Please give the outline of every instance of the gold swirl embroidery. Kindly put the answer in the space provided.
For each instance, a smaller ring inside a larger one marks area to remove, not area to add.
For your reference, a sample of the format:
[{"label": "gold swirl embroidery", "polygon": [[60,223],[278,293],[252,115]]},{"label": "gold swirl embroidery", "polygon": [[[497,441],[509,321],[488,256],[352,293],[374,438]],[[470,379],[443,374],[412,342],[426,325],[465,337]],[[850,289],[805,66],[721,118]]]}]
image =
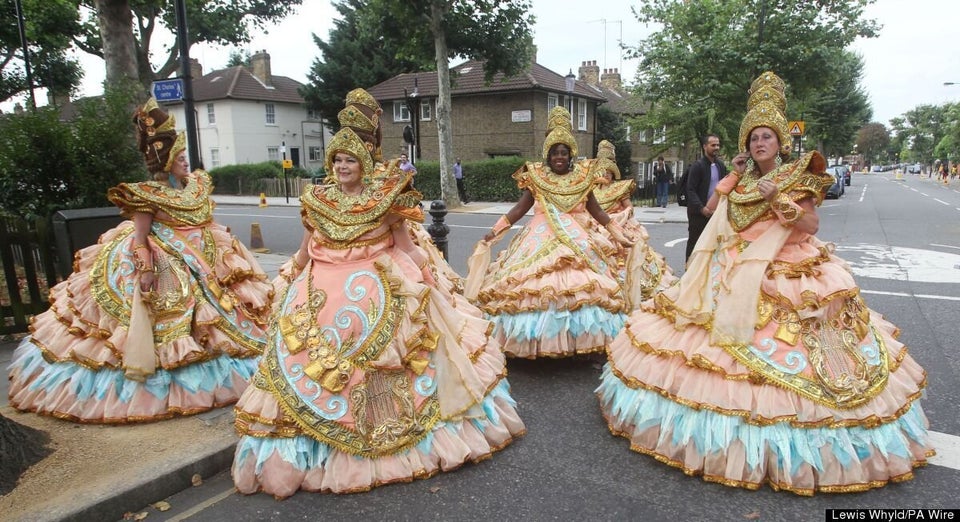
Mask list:
[{"label": "gold swirl embroidery", "polygon": [[785,193],[779,193],[776,199],[772,204],[773,210],[782,218],[781,222],[787,225],[792,225],[804,216],[805,210],[795,203]]}]

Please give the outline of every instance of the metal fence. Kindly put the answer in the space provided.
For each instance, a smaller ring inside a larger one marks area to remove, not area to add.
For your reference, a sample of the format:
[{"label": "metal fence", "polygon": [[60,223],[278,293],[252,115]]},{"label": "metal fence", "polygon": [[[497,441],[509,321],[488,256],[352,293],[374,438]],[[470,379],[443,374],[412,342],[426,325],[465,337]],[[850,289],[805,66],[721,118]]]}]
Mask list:
[{"label": "metal fence", "polygon": [[262,190],[266,196],[273,197],[279,197],[288,196],[293,198],[297,198],[302,194],[304,187],[313,183],[310,178],[290,178],[286,179],[287,191],[285,194],[283,184],[284,180],[279,178],[266,178],[259,181]]},{"label": "metal fence", "polygon": [[34,221],[28,221],[18,218],[0,215],[0,265],[2,265],[3,279],[0,283],[0,335],[19,333],[28,331],[30,317],[45,311],[49,306],[48,297],[50,288],[58,282],[55,263],[53,234],[49,221],[41,218]]}]

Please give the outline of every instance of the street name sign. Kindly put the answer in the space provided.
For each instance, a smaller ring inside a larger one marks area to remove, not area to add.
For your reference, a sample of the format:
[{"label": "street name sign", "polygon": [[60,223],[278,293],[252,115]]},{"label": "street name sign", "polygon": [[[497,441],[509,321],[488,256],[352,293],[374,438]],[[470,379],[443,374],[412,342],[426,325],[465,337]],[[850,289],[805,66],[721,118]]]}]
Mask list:
[{"label": "street name sign", "polygon": [[175,78],[177,79],[159,80],[153,82],[152,91],[155,98],[158,102],[166,102],[181,101],[183,98],[183,79]]}]

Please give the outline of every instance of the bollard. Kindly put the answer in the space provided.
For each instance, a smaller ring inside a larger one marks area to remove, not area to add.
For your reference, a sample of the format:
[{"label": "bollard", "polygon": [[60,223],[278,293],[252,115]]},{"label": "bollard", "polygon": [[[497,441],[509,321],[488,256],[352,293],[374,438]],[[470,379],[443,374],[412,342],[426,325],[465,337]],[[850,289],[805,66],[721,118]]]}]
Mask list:
[{"label": "bollard", "polygon": [[264,191],[260,193],[260,198],[259,207],[261,208],[268,207]]},{"label": "bollard", "polygon": [[429,212],[433,219],[433,223],[428,227],[428,231],[434,243],[443,256],[444,260],[449,260],[448,251],[448,242],[447,237],[449,233],[449,228],[444,222],[447,211],[445,203],[441,200],[436,200],[431,203]]},{"label": "bollard", "polygon": [[250,246],[250,251],[257,253],[269,253],[270,250],[264,247],[264,243],[259,223],[251,223]]}]

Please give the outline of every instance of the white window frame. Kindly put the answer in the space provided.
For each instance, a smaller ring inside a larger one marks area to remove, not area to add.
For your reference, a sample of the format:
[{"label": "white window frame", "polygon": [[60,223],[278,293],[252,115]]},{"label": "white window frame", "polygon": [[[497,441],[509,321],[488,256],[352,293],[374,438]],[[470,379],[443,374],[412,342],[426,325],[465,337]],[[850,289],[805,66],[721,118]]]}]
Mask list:
[{"label": "white window frame", "polygon": [[410,112],[405,101],[393,101],[393,122],[410,122]]},{"label": "white window frame", "polygon": [[642,130],[638,131],[637,138],[638,142],[643,143],[645,143],[647,138],[647,129],[640,129]]},{"label": "white window frame", "polygon": [[272,103],[264,103],[265,111],[265,124],[270,126],[276,125],[276,106]]},{"label": "white window frame", "polygon": [[318,110],[314,109],[308,109],[307,115],[307,119],[313,121],[318,121],[322,119],[321,114]]},{"label": "white window frame", "polygon": [[308,147],[308,155],[309,161],[322,161],[324,160],[322,152],[322,148],[319,146],[312,145]]},{"label": "white window frame", "polygon": [[559,105],[559,98],[557,94],[549,93],[547,99],[547,110],[549,111],[553,108]]},{"label": "white window frame", "polygon": [[[220,154],[219,148],[210,148],[210,164],[211,168],[216,168],[221,165]],[[211,105],[213,104],[208,104]]]},{"label": "white window frame", "polygon": [[420,109],[420,121],[428,121],[432,120],[432,100],[428,99],[421,100]]},{"label": "white window frame", "polygon": [[570,122],[572,127],[574,122],[573,117],[574,119],[574,109],[573,111],[574,103],[573,105],[574,99],[572,96],[567,96],[565,100],[565,106],[570,116]]},{"label": "white window frame", "polygon": [[279,146],[267,146],[267,161],[280,161],[281,159]]},{"label": "white window frame", "polygon": [[577,122],[577,126],[578,130],[583,131],[587,130],[587,103],[585,99],[579,99],[578,102]]},{"label": "white window frame", "polygon": [[625,128],[625,137],[626,141],[630,142],[631,140],[631,125],[627,124]]},{"label": "white window frame", "polygon": [[216,120],[215,107],[213,103],[207,103],[207,116],[209,125],[216,125]]},{"label": "white window frame", "polygon": [[666,127],[665,124],[662,128],[657,131],[654,131],[653,142],[655,144],[662,144],[666,142]]}]

